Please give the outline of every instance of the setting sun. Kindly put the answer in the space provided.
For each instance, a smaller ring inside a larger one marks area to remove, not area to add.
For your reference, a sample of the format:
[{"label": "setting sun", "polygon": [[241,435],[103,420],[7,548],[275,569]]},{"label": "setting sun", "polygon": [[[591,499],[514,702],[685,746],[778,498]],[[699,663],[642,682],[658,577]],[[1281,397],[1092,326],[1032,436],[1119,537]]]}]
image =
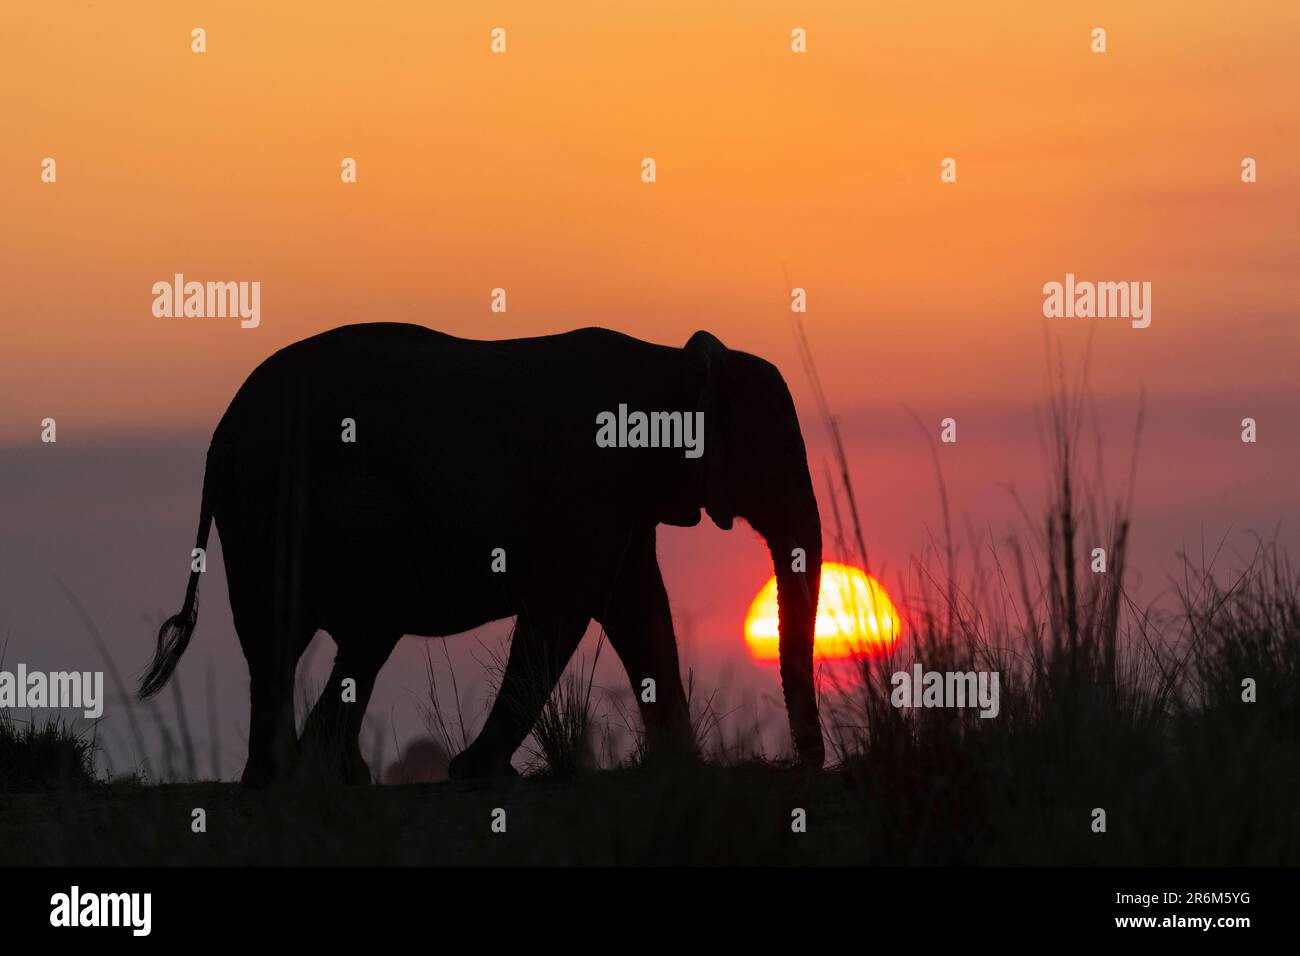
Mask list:
[{"label": "setting sun", "polygon": [[[853,566],[828,562],[822,565],[821,588],[815,628],[814,657],[821,659],[845,658],[860,654],[876,654],[890,649],[897,643],[902,628],[896,608],[884,589],[874,577]],[[772,577],[755,598],[748,612],[744,628],[747,647],[756,660],[778,660],[778,603],[776,578]]]}]

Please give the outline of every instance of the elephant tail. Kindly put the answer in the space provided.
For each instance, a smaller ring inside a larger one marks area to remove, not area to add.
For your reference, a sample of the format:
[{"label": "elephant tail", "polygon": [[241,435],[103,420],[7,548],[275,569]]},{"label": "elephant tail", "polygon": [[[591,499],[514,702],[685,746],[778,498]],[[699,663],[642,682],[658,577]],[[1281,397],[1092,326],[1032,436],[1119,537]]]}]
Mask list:
[{"label": "elephant tail", "polygon": [[[141,680],[138,692],[139,700],[146,700],[158,693],[167,683],[189,643],[196,624],[198,609],[198,590],[200,571],[192,569],[188,582],[183,605],[179,613],[167,619],[159,630],[155,655],[148,671]],[[209,496],[208,467],[205,471],[196,548],[205,550],[213,517]]]}]

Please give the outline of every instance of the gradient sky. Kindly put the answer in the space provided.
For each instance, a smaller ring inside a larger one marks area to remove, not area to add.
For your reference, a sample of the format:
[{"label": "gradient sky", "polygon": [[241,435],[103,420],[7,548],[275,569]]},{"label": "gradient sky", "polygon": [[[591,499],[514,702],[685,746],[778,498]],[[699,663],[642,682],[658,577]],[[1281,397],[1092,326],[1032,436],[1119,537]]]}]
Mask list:
[{"label": "gradient sky", "polygon": [[[0,535],[0,625],[11,634],[9,658],[36,666],[77,627],[49,583],[51,571],[79,581],[130,672],[148,654],[140,614],[172,613],[184,587],[166,549],[188,554],[197,510],[202,444],[246,373],[279,346],[350,321],[406,320],[471,337],[515,337],[597,324],[678,346],[700,327],[785,369],[818,462],[826,452],[789,331],[788,286],[808,289],[807,328],[830,402],[843,419],[871,548],[886,567],[903,568],[939,514],[927,448],[904,406],[929,423],[956,416],[962,432],[943,462],[956,508],[977,529],[1015,519],[1005,483],[1032,492],[1042,476],[1031,410],[1043,395],[1045,332],[1076,362],[1093,335],[1091,379],[1114,460],[1124,463],[1139,389],[1147,388],[1150,412],[1137,500],[1148,577],[1185,542],[1295,520],[1298,301],[1300,294],[1300,73],[1293,47],[1300,20],[1297,3],[716,3],[494,5],[489,13],[449,11],[430,4],[143,3],[116,5],[8,4],[0,11],[0,215]],[[737,652],[743,607],[765,579],[763,551],[741,535],[671,531],[663,560],[678,609],[704,622],[702,641]],[[1067,274],[1153,283],[1153,323],[1042,319],[1042,286]],[[262,326],[244,331],[235,320],[154,318],[150,287],[179,271],[191,279],[261,281]],[[196,642],[243,667],[211,583]],[[59,420],[58,450],[38,445],[39,421]],[[1239,421],[1259,418],[1260,445],[1240,444]],[[489,53],[489,30],[508,30],[508,53]],[[790,29],[808,30],[808,54],[790,53]],[[341,158],[357,159],[359,183],[339,182]],[[507,289],[509,313],[489,312],[489,291]],[[208,53],[189,52],[192,27],[207,28]],[[1089,31],[1107,29],[1108,53],[1089,52]],[[939,182],[942,158],[958,160],[958,183]],[[1240,182],[1244,156],[1258,160],[1259,183]],[[39,181],[45,156],[57,159],[58,183]],[[659,165],[653,186],[638,177],[645,156]]]}]

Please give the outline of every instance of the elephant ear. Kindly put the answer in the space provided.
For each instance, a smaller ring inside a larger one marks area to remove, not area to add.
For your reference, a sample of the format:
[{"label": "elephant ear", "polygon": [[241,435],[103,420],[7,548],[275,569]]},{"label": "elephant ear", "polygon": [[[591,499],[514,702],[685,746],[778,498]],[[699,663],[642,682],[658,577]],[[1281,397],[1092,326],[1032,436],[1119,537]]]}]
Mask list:
[{"label": "elephant ear", "polygon": [[722,530],[731,530],[735,515],[727,472],[731,415],[728,387],[728,348],[717,338],[706,331],[698,331],[686,342],[685,353],[703,368],[703,382],[695,410],[703,413],[705,443],[702,458],[702,503],[711,520]]}]

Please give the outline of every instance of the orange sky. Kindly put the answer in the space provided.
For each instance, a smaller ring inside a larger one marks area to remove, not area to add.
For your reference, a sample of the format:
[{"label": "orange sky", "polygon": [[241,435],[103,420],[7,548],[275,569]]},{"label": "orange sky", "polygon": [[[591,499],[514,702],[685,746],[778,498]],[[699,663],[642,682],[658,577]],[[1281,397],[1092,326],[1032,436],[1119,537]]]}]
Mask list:
[{"label": "orange sky", "polygon": [[[597,324],[677,345],[702,326],[783,366],[807,410],[788,327],[785,272],[809,292],[808,328],[833,405],[846,412],[902,402],[1020,404],[1039,398],[1042,375],[1042,284],[1065,275],[1153,282],[1152,328],[1094,321],[1099,358],[1094,377],[1101,392],[1294,389],[1300,212],[1297,3],[745,3],[714,4],[496,3],[489,14],[452,12],[424,2],[369,4],[136,2],[128,23],[117,5],[6,4],[0,12],[3,148],[0,152],[0,442],[34,441],[42,417],[57,417],[61,436],[210,429],[246,373],[276,347],[345,321],[412,320],[466,336],[511,337]],[[190,278],[262,282],[262,326],[246,331],[229,319],[155,319],[150,286],[178,271]],[[489,312],[489,289],[507,288],[509,313]],[[1260,182],[1240,183],[1241,157],[1258,159]],[[1109,53],[1089,52],[1091,27],[1107,28]],[[508,53],[489,53],[491,27],[507,28]],[[957,158],[958,183],[939,183],[939,160]],[[339,161],[356,157],[360,182],[341,184]],[[808,54],[790,53],[789,31],[808,30]],[[208,53],[190,53],[192,27],[207,28]],[[58,160],[58,183],[39,181],[44,156]],[[658,183],[639,181],[644,156],[657,159]],[[1056,321],[1071,344],[1088,324]]]}]

